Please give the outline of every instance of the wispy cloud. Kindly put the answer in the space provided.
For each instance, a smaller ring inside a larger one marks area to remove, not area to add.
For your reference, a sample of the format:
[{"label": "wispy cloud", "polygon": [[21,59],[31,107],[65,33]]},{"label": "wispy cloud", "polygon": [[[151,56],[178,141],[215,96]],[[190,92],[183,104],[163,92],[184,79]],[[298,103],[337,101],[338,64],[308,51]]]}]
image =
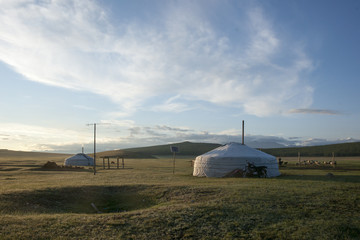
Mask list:
[{"label": "wispy cloud", "polygon": [[260,8],[251,9],[248,13],[249,19],[249,27],[251,34],[251,38],[250,47],[246,50],[247,55],[247,59],[250,59],[256,62],[259,62],[267,64],[270,63],[269,59],[276,51],[280,44],[278,39],[275,34],[270,23],[264,16]]},{"label": "wispy cloud", "polygon": [[187,111],[192,109],[194,108],[185,103],[183,99],[181,99],[181,96],[177,95],[166,100],[165,102],[155,106],[151,108],[152,110],[158,112],[156,111],[169,112],[173,112],[177,113]]},{"label": "wispy cloud", "polygon": [[[139,19],[114,25],[108,13],[97,2],[81,0],[40,1],[2,1],[0,7],[0,60],[30,80],[61,87],[87,91],[107,96],[118,104],[121,112],[117,116],[125,116],[134,112],[147,101],[161,95],[182,96],[175,99],[170,99],[162,103],[156,103],[152,109],[158,111],[185,111],[191,109],[191,101],[199,100],[243,109],[245,113],[261,116],[283,113],[292,108],[308,108],[312,101],[312,87],[301,79],[301,74],[312,67],[311,61],[304,51],[295,51],[291,49],[301,49],[294,43],[285,45],[276,31],[275,25],[267,18],[260,6],[248,9],[244,8],[242,13],[245,17],[232,24],[247,25],[236,36],[226,35],[217,27],[212,24],[204,6],[199,7],[198,3],[189,1],[184,4],[169,3],[155,20],[149,22]],[[277,61],[278,57],[290,53],[292,59],[285,64]],[[234,39],[242,38],[240,42]]]},{"label": "wispy cloud", "polygon": [[292,109],[288,112],[291,114],[314,114],[331,115],[339,115],[340,113],[340,112],[332,110],[324,109]]}]

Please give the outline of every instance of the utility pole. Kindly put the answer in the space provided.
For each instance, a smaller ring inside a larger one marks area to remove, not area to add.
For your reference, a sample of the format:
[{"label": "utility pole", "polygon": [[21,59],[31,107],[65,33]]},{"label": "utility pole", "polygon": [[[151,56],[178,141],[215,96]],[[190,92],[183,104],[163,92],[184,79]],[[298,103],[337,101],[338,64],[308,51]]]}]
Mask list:
[{"label": "utility pole", "polygon": [[94,126],[94,176],[96,173],[96,125],[100,125],[98,124],[105,125],[110,125],[110,123],[90,123],[92,124],[87,124],[87,126]]},{"label": "utility pole", "polygon": [[170,146],[171,153],[172,151],[173,153],[173,175],[175,172],[175,159],[176,153],[180,152],[179,151],[179,148],[175,146]]},{"label": "utility pole", "polygon": [[242,120],[242,145],[246,144],[244,142],[244,120]]},{"label": "utility pole", "polygon": [[94,171],[94,176],[96,173],[96,123],[92,123],[94,124],[87,124],[87,126],[94,126],[94,169],[93,167]]}]

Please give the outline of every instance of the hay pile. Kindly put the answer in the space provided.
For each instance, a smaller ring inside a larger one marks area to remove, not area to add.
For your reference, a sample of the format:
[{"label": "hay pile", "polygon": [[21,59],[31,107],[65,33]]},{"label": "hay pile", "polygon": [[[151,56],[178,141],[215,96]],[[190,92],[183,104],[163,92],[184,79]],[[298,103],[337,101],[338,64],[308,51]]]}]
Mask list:
[{"label": "hay pile", "polygon": [[42,168],[47,169],[53,169],[62,168],[59,166],[54,162],[49,161],[43,165]]},{"label": "hay pile", "polygon": [[44,164],[41,168],[41,169],[52,170],[75,170],[84,169],[84,167],[76,166],[60,166],[55,163],[57,162],[48,161],[48,162]]}]

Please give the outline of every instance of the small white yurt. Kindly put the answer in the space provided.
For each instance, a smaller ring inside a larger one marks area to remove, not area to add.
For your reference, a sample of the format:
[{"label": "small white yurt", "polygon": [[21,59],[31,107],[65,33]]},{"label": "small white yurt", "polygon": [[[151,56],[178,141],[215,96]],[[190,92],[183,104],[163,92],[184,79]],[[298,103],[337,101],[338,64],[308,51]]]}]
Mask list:
[{"label": "small white yurt", "polygon": [[249,147],[243,144],[233,142],[219,147],[195,158],[194,165],[193,176],[204,177],[223,177],[229,173],[237,169],[241,169],[244,170],[248,163],[252,163],[256,166],[267,166],[267,177],[275,177],[280,175],[278,164],[276,158],[273,156],[258,150]]},{"label": "small white yurt", "polygon": [[77,154],[66,159],[65,158],[64,165],[67,166],[93,166],[94,164],[94,159],[91,157],[83,153],[79,153]]}]

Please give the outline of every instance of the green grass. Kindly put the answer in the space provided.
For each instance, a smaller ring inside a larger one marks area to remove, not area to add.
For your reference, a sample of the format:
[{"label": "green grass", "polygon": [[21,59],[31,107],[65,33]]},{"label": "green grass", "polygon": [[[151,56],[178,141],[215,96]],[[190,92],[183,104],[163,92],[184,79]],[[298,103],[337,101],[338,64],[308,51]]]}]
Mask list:
[{"label": "green grass", "polygon": [[[177,158],[175,174],[172,174],[172,156],[157,159],[125,159],[125,169],[116,169],[114,164],[109,171],[98,164],[96,176],[88,169],[77,171],[45,171],[38,168],[49,160],[56,161],[60,166],[63,162],[63,157],[55,155],[43,156],[21,156],[13,157],[0,155],[0,239],[360,239],[360,158],[337,158],[337,168],[295,166],[297,158],[282,158],[289,162],[287,167],[281,168],[282,176],[273,179],[241,178],[198,178],[192,176],[191,158]],[[101,213],[96,212],[91,203],[95,205]],[[334,177],[329,177],[326,173],[332,173]]]}]

